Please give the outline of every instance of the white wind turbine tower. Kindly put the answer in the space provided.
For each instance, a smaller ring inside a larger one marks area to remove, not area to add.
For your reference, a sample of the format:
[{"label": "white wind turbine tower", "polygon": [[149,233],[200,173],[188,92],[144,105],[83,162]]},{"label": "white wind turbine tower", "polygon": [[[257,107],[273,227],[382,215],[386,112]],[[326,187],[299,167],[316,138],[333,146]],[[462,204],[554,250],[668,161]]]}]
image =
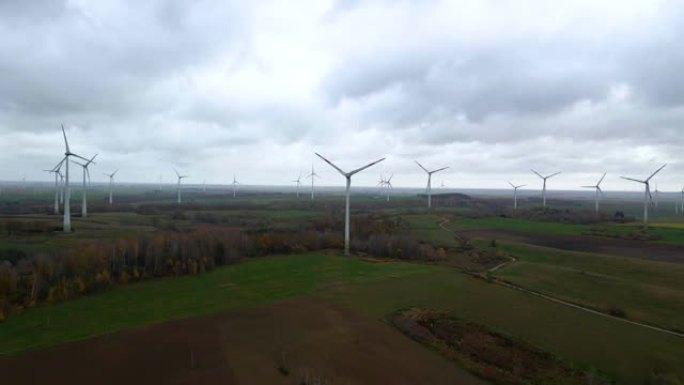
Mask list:
[{"label": "white wind turbine tower", "polygon": [[393,178],[393,174],[392,173],[388,179],[383,182],[385,182],[386,192],[387,196],[386,197],[387,202],[391,201],[390,200],[390,194],[393,187],[391,183],[391,179]]},{"label": "white wind turbine tower", "polygon": [[301,177],[301,173],[300,173],[297,179],[292,181],[292,182],[296,184],[296,193],[298,199],[300,195]]},{"label": "white wind turbine tower", "polygon": [[509,184],[514,190],[513,196],[514,200],[514,210],[517,210],[518,205],[517,202],[517,197],[518,189],[519,189],[526,186],[527,185],[515,185],[511,182],[509,180]]},{"label": "white wind turbine tower", "polygon": [[65,160],[61,160],[56,166],[49,170],[43,170],[50,173],[54,173],[55,177],[55,186],[54,209],[54,214],[59,215],[60,199],[62,195],[61,192],[60,179],[61,173],[59,171]]},{"label": "white wind turbine tower", "polygon": [[64,208],[63,231],[69,233],[67,232],[71,232],[71,224],[70,201],[69,174],[69,169],[70,157],[74,157],[79,158],[85,161],[89,160],[71,152],[69,146],[68,142],[63,125],[61,126],[65,145],[65,153],[64,161],[65,171],[64,194]]},{"label": "white wind turbine tower", "polygon": [[233,183],[232,181],[233,191],[233,198],[235,198],[236,197],[237,185],[241,184],[236,180],[236,177],[234,173]]},{"label": "white wind turbine tower", "polygon": [[59,200],[60,205],[64,205],[64,197],[65,193],[64,186],[64,175],[61,171],[61,166],[58,170],[57,168],[57,175],[58,173],[60,179],[59,186],[60,191],[59,192]]},{"label": "white wind turbine tower", "polygon": [[178,179],[177,182],[177,204],[182,204],[181,187],[181,183],[182,179],[186,178],[189,176],[179,174],[179,173],[174,167],[173,169],[176,174]]},{"label": "white wind turbine tower", "polygon": [[648,208],[649,198],[652,203],[652,196],[650,190],[650,180],[658,173],[664,168],[665,168],[667,164],[665,164],[662,166],[653,173],[645,180],[640,180],[628,177],[621,177],[622,179],[629,180],[635,182],[644,184],[645,189],[644,204],[644,224],[647,225],[648,223]]},{"label": "white wind turbine tower", "polygon": [[423,167],[419,162],[415,161],[418,166],[425,171],[428,175],[428,179],[426,191],[428,196],[428,208],[431,208],[431,180],[432,174],[436,173],[443,170],[447,169],[450,167],[445,167],[438,169],[430,171]]},{"label": "white wind turbine tower", "polygon": [[562,172],[557,172],[553,174],[547,175],[549,176],[544,176],[539,173],[533,169],[530,170],[543,180],[543,188],[542,192],[543,204],[544,209],[546,206],[546,190],[547,180],[561,173]]},{"label": "white wind turbine tower", "polygon": [[313,202],[314,198],[314,179],[317,177],[319,177],[319,175],[315,173],[314,169],[314,165],[312,163],[311,173],[307,175],[307,178],[311,178],[311,199]]},{"label": "white wind turbine tower", "polygon": [[109,205],[112,205],[113,203],[113,191],[114,177],[117,173],[120,170],[116,169],[113,173],[110,174],[104,173],[103,174],[109,177]]},{"label": "white wind turbine tower", "polygon": [[585,188],[590,188],[595,189],[595,210],[597,217],[599,213],[599,205],[600,195],[604,195],[602,190],[600,186],[605,177],[607,173],[608,172],[605,172],[596,185],[582,186],[580,187]]},{"label": "white wind turbine tower", "polygon": [[345,239],[344,254],[349,256],[350,242],[350,193],[351,177],[357,173],[366,169],[385,160],[384,157],[357,169],[347,172],[344,171],[338,167],[321,155],[315,152],[316,155],[338,171],[341,174],[345,177],[346,181],[346,189],[345,212],[345,231],[344,235]]},{"label": "white wind turbine tower", "polygon": [[684,213],[684,187],[681,191],[681,211],[680,211],[683,215]]},{"label": "white wind turbine tower", "polygon": [[90,180],[89,168],[88,167],[92,164],[94,164],[94,160],[97,156],[97,154],[85,163],[75,162],[74,163],[82,167],[83,171],[83,183],[82,200],[81,215],[83,218],[87,217],[87,189],[86,176]]}]

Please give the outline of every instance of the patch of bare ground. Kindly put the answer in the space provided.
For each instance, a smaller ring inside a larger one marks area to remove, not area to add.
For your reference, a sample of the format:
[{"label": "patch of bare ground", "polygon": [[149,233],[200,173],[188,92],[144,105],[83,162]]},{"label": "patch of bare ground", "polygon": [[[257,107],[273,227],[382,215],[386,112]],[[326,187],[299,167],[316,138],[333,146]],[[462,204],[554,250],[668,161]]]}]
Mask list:
[{"label": "patch of bare ground", "polygon": [[457,231],[458,235],[468,238],[505,240],[509,241],[527,243],[540,246],[565,250],[602,254],[678,263],[684,263],[684,248],[679,246],[654,244],[643,241],[591,236],[576,236],[533,234],[519,231],[504,229],[497,230],[469,230]]},{"label": "patch of bare ground", "polygon": [[440,356],[407,338],[390,326],[378,320],[369,319],[346,308],[313,298],[300,298],[217,315],[170,322],[126,331],[92,339],[74,342],[46,350],[29,352],[13,356],[0,357],[0,383],[10,384],[306,384],[481,384],[485,382]]},{"label": "patch of bare ground", "polygon": [[444,313],[420,308],[410,308],[391,315],[391,323],[408,336],[438,352],[445,357],[457,363],[479,377],[496,384],[512,385],[533,384],[562,384],[566,385],[583,384],[610,384],[608,380],[591,372],[585,372],[568,366],[550,354],[539,350],[525,343],[506,337],[487,329],[483,326],[465,321]]}]

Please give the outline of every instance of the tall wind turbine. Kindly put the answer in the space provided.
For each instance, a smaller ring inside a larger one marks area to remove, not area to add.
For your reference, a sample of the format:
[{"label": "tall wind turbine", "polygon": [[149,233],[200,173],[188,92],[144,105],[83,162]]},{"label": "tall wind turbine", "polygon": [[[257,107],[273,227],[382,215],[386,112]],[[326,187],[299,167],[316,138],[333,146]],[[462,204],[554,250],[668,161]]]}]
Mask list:
[{"label": "tall wind turbine", "polygon": [[311,178],[311,199],[313,202],[314,198],[314,179],[317,177],[319,177],[319,175],[315,173],[314,169],[314,165],[312,163],[311,173],[307,175],[307,178]]},{"label": "tall wind turbine", "polygon": [[114,177],[119,170],[118,169],[111,173],[112,174],[102,173],[105,175],[109,177],[109,205],[112,205],[113,203],[113,191]]},{"label": "tall wind turbine", "polygon": [[234,173],[233,183],[232,181],[233,191],[233,198],[235,198],[236,197],[237,185],[241,184],[236,180],[236,177]]},{"label": "tall wind turbine", "polygon": [[61,193],[60,178],[61,174],[59,170],[60,170],[64,162],[63,158],[56,166],[49,170],[43,170],[50,173],[54,173],[55,179],[55,185],[54,208],[54,214],[59,216],[60,199],[62,195]]},{"label": "tall wind turbine", "polygon": [[542,175],[538,172],[533,169],[530,170],[543,180],[543,188],[542,192],[543,202],[543,206],[545,209],[546,205],[546,190],[547,180],[561,173],[562,172],[556,172],[556,173],[545,176]]},{"label": "tall wind turbine", "polygon": [[423,167],[419,162],[415,161],[418,166],[422,169],[428,174],[428,178],[426,191],[428,196],[428,208],[431,208],[431,180],[432,174],[436,173],[443,170],[447,169],[450,167],[445,167],[438,169],[430,171]]},{"label": "tall wind turbine", "polygon": [[351,179],[353,175],[368,168],[385,160],[384,157],[357,169],[353,170],[349,172],[346,172],[341,169],[321,155],[315,152],[316,155],[327,163],[345,177],[346,181],[346,189],[345,212],[345,231],[344,235],[345,239],[344,252],[345,255],[349,255],[350,243],[350,191]]},{"label": "tall wind turbine", "polygon": [[64,194],[64,208],[63,231],[67,233],[71,231],[71,223],[70,200],[69,175],[69,169],[70,157],[74,157],[79,158],[85,161],[89,160],[71,152],[69,146],[66,134],[63,125],[61,126],[65,145],[64,161],[65,171]]},{"label": "tall wind turbine", "polygon": [[643,180],[639,180],[634,178],[626,177],[621,177],[622,179],[629,180],[635,182],[644,184],[645,191],[644,202],[644,224],[647,225],[648,223],[648,204],[650,199],[652,203],[652,196],[650,190],[650,180],[658,173],[664,168],[665,168],[667,164],[665,164],[651,174],[647,179]]},{"label": "tall wind turbine", "polygon": [[83,183],[82,200],[81,215],[83,218],[87,217],[87,191],[86,176],[90,180],[89,168],[88,167],[92,164],[94,164],[94,160],[97,156],[97,154],[85,163],[75,162],[74,163],[81,166],[83,170]]},{"label": "tall wind turbine", "polygon": [[300,195],[301,177],[301,173],[300,173],[297,179],[292,181],[292,182],[296,184],[296,191],[297,197],[298,199]]},{"label": "tall wind turbine", "polygon": [[389,178],[384,181],[385,182],[386,192],[387,196],[386,197],[387,202],[391,201],[390,200],[390,194],[393,187],[391,183],[391,179],[393,178],[393,174],[391,174]]},{"label": "tall wind turbine", "polygon": [[182,204],[181,187],[181,183],[182,179],[189,177],[186,175],[181,175],[174,167],[173,169],[176,174],[178,179],[177,182],[177,204]]},{"label": "tall wind turbine", "polygon": [[514,190],[513,196],[514,200],[514,210],[517,210],[518,205],[517,202],[517,195],[518,189],[519,189],[526,186],[527,185],[515,185],[509,181],[509,184]]},{"label": "tall wind turbine", "polygon": [[599,212],[599,202],[600,196],[598,195],[604,195],[602,189],[601,191],[600,185],[604,179],[607,173],[608,172],[605,172],[596,185],[582,186],[580,187],[585,188],[590,188],[595,189],[595,211],[598,216]]}]

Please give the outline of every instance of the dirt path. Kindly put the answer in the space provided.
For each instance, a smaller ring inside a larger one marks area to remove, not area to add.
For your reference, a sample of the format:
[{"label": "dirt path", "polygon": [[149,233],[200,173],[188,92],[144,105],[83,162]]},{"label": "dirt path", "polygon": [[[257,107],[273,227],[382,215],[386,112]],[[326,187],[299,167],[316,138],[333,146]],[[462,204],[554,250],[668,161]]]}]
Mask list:
[{"label": "dirt path", "polygon": [[406,337],[392,327],[380,321],[367,318],[351,310],[318,298],[300,298],[223,314],[177,321],[125,331],[106,336],[64,344],[55,348],[0,358],[1,383],[14,384],[220,384],[301,384],[307,377],[312,384],[317,379],[326,384],[486,384],[463,369]]},{"label": "dirt path", "polygon": [[[531,290],[525,288],[511,283],[496,279],[491,281],[502,286],[527,293],[547,300],[553,302],[577,309],[586,312],[596,315],[652,330],[681,338],[684,338],[684,333],[680,333],[670,330],[613,316],[606,313],[602,312],[567,301],[561,299],[556,297]],[[511,257],[511,260],[496,266],[488,270],[488,273],[492,273],[506,266],[517,262],[517,258]],[[444,226],[450,221],[447,218],[438,224],[443,230],[454,233],[458,236],[460,235],[455,232]],[[481,274],[474,273],[470,274],[483,278],[486,278],[486,274]],[[517,242],[521,241],[520,239],[516,239]],[[458,232],[461,234],[464,232]]]}]

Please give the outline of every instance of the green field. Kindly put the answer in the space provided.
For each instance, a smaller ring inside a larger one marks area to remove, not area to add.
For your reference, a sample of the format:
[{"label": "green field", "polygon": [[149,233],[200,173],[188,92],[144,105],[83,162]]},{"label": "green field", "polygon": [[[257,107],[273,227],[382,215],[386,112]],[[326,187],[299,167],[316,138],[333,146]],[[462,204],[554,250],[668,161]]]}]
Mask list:
[{"label": "green field", "polygon": [[14,353],[152,323],[225,311],[302,295],[317,295],[353,308],[374,319],[382,319],[391,312],[407,306],[429,307],[452,312],[457,315],[488,326],[500,332],[529,342],[583,368],[595,368],[625,383],[641,384],[654,368],[684,375],[684,340],[570,308],[461,274],[450,268],[393,262],[374,262],[314,254],[268,257],[218,269],[204,275],[156,280],[127,286],[65,303],[38,307],[0,324],[0,352]]},{"label": "green field", "polygon": [[567,251],[524,244],[500,242],[498,246],[520,260],[498,271],[494,275],[519,285],[606,312],[613,308],[623,309],[629,319],[652,324],[674,330],[684,330],[684,265],[672,263],[650,261],[638,259]]},{"label": "green field", "polygon": [[122,287],[96,295],[92,295],[61,304],[40,306],[21,315],[11,317],[0,325],[0,353],[10,353],[58,344],[66,341],[85,338],[141,325],[179,318],[213,313],[319,291],[334,285],[429,272],[432,267],[399,263],[383,264],[365,263],[361,260],[317,255],[300,255],[296,256],[263,258],[233,266],[218,269],[202,275],[160,279]]}]

